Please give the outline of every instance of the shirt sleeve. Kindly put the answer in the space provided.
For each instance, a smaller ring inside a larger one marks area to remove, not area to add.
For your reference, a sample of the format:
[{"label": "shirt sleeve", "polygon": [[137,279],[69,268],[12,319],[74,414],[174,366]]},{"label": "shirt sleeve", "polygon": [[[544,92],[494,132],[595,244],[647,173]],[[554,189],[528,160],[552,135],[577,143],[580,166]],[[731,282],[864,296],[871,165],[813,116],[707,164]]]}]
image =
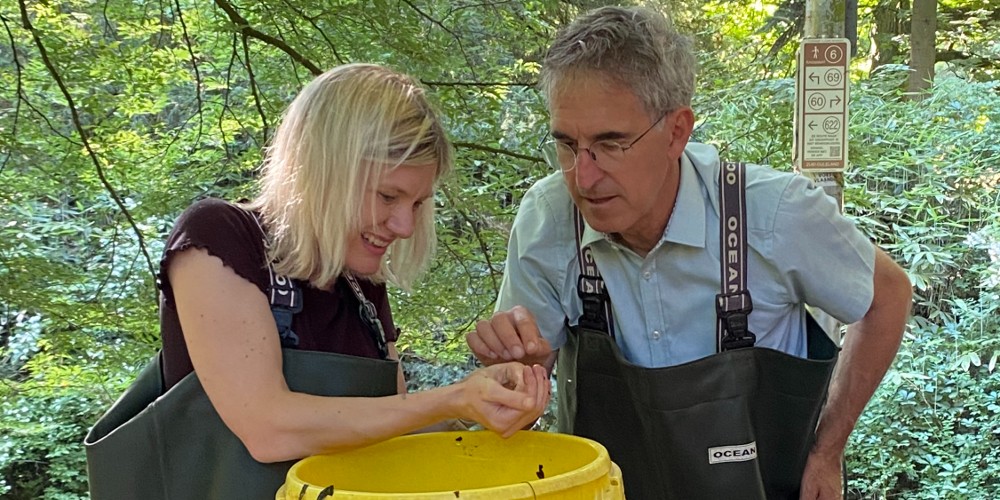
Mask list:
[{"label": "shirt sleeve", "polygon": [[209,198],[194,203],[181,214],[167,240],[158,275],[161,290],[167,304],[173,307],[173,292],[168,279],[168,271],[174,255],[189,248],[203,249],[220,260],[240,276],[256,285],[265,294],[268,286],[267,260],[264,247],[264,236],[251,213],[220,199]]},{"label": "shirt sleeve", "polygon": [[795,174],[780,198],[775,215],[774,247],[778,256],[777,263],[789,281],[789,287],[794,295],[792,299],[821,309],[844,323],[852,323],[862,318],[871,306],[873,295],[875,246],[852,222],[840,213],[835,200],[805,177]]},{"label": "shirt sleeve", "polygon": [[518,304],[527,308],[535,317],[541,334],[556,350],[563,345],[567,334],[565,324],[567,313],[560,300],[560,292],[567,276],[568,258],[564,258],[565,248],[561,248],[559,243],[566,241],[572,228],[555,218],[549,199],[543,196],[541,186],[537,184],[525,194],[512,226],[504,274],[496,306],[496,311],[508,310]]}]

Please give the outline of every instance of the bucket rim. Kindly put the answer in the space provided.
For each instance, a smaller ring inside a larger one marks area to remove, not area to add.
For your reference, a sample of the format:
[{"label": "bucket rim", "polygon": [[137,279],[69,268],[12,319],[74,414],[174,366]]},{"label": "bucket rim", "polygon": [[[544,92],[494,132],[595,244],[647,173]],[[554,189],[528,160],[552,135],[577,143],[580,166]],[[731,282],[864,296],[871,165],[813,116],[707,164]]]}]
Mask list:
[{"label": "bucket rim", "polygon": [[[480,498],[530,498],[565,490],[567,477],[571,476],[580,484],[586,484],[610,474],[612,470],[612,463],[606,448],[596,441],[579,436],[553,432],[522,430],[507,438],[503,438],[489,430],[478,430],[474,431],[448,431],[403,435],[363,447],[355,448],[346,452],[382,445],[391,440],[397,444],[408,441],[420,441],[435,438],[455,439],[461,436],[473,435],[498,440],[524,439],[528,436],[538,439],[563,442],[569,441],[589,447],[596,452],[595,459],[573,470],[554,475],[532,480],[498,486],[424,492],[392,493],[378,492],[377,496],[381,499],[408,499],[423,500],[459,498],[459,493]],[[319,488],[298,479],[298,471],[313,462],[338,453],[316,454],[302,459],[293,464],[286,475],[286,482],[277,494],[285,493],[286,497],[276,496],[278,500],[292,497],[286,496],[297,492],[298,498],[303,498],[310,487]],[[340,496],[370,497],[376,493],[355,490],[337,489],[336,493]]]}]

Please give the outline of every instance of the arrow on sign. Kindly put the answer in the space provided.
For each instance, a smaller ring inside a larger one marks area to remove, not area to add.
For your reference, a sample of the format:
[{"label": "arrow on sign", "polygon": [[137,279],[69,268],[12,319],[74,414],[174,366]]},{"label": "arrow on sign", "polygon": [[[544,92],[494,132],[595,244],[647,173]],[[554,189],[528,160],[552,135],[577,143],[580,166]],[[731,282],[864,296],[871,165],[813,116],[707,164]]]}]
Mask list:
[{"label": "arrow on sign", "polygon": [[810,121],[808,125],[808,127],[811,129],[809,130],[814,130],[816,125],[817,124],[813,121]]},{"label": "arrow on sign", "polygon": [[838,106],[842,101],[840,97],[839,96],[835,96],[831,101],[831,102],[834,106]]},{"label": "arrow on sign", "polygon": [[818,84],[820,81],[819,77],[814,73],[810,73],[809,78],[810,81],[814,81],[813,82]]}]

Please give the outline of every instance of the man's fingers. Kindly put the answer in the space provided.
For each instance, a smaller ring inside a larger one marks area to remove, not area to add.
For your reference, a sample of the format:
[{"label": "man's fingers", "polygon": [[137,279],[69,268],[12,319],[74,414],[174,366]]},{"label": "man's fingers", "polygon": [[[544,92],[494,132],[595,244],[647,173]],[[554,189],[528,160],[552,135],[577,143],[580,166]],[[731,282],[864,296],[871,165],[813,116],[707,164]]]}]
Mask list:
[{"label": "man's fingers", "polygon": [[490,325],[498,341],[502,346],[501,350],[497,351],[504,360],[517,360],[523,357],[525,353],[520,332],[514,316],[514,310],[507,312],[503,312],[497,313],[491,318]]},{"label": "man's fingers", "polygon": [[478,359],[484,363],[490,360],[497,360],[498,357],[496,353],[484,340],[479,331],[480,327],[479,323],[485,323],[485,321],[481,321],[477,323],[476,330],[468,333],[466,338],[469,348]]},{"label": "man's fingers", "polygon": [[476,325],[475,337],[484,347],[484,353],[491,359],[502,360],[501,355],[506,348],[498,337],[492,324],[492,320],[479,320]]},{"label": "man's fingers", "polygon": [[533,355],[550,352],[551,348],[548,343],[541,335],[538,329],[536,320],[531,312],[526,308],[522,306],[514,306],[510,312],[513,320],[514,326],[519,335],[519,339],[523,347],[526,354]]},{"label": "man's fingers", "polygon": [[515,306],[511,310],[497,312],[488,320],[481,320],[476,323],[475,331],[468,334],[466,340],[473,353],[485,364],[493,364],[490,362],[519,361],[525,364],[541,363],[552,351],[551,346],[540,334],[534,317],[524,306]]}]

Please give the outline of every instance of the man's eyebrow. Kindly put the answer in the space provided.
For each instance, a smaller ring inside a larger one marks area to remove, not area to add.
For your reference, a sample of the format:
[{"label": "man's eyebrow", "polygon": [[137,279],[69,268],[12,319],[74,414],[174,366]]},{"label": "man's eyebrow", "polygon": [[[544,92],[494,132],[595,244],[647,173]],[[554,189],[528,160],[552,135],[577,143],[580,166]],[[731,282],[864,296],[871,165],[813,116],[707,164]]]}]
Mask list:
[{"label": "man's eyebrow", "polygon": [[[620,140],[629,137],[629,134],[618,131],[606,131],[600,133],[593,137],[593,141],[614,140]],[[549,134],[555,139],[565,142],[577,142],[577,140],[562,132],[555,130]]]}]

